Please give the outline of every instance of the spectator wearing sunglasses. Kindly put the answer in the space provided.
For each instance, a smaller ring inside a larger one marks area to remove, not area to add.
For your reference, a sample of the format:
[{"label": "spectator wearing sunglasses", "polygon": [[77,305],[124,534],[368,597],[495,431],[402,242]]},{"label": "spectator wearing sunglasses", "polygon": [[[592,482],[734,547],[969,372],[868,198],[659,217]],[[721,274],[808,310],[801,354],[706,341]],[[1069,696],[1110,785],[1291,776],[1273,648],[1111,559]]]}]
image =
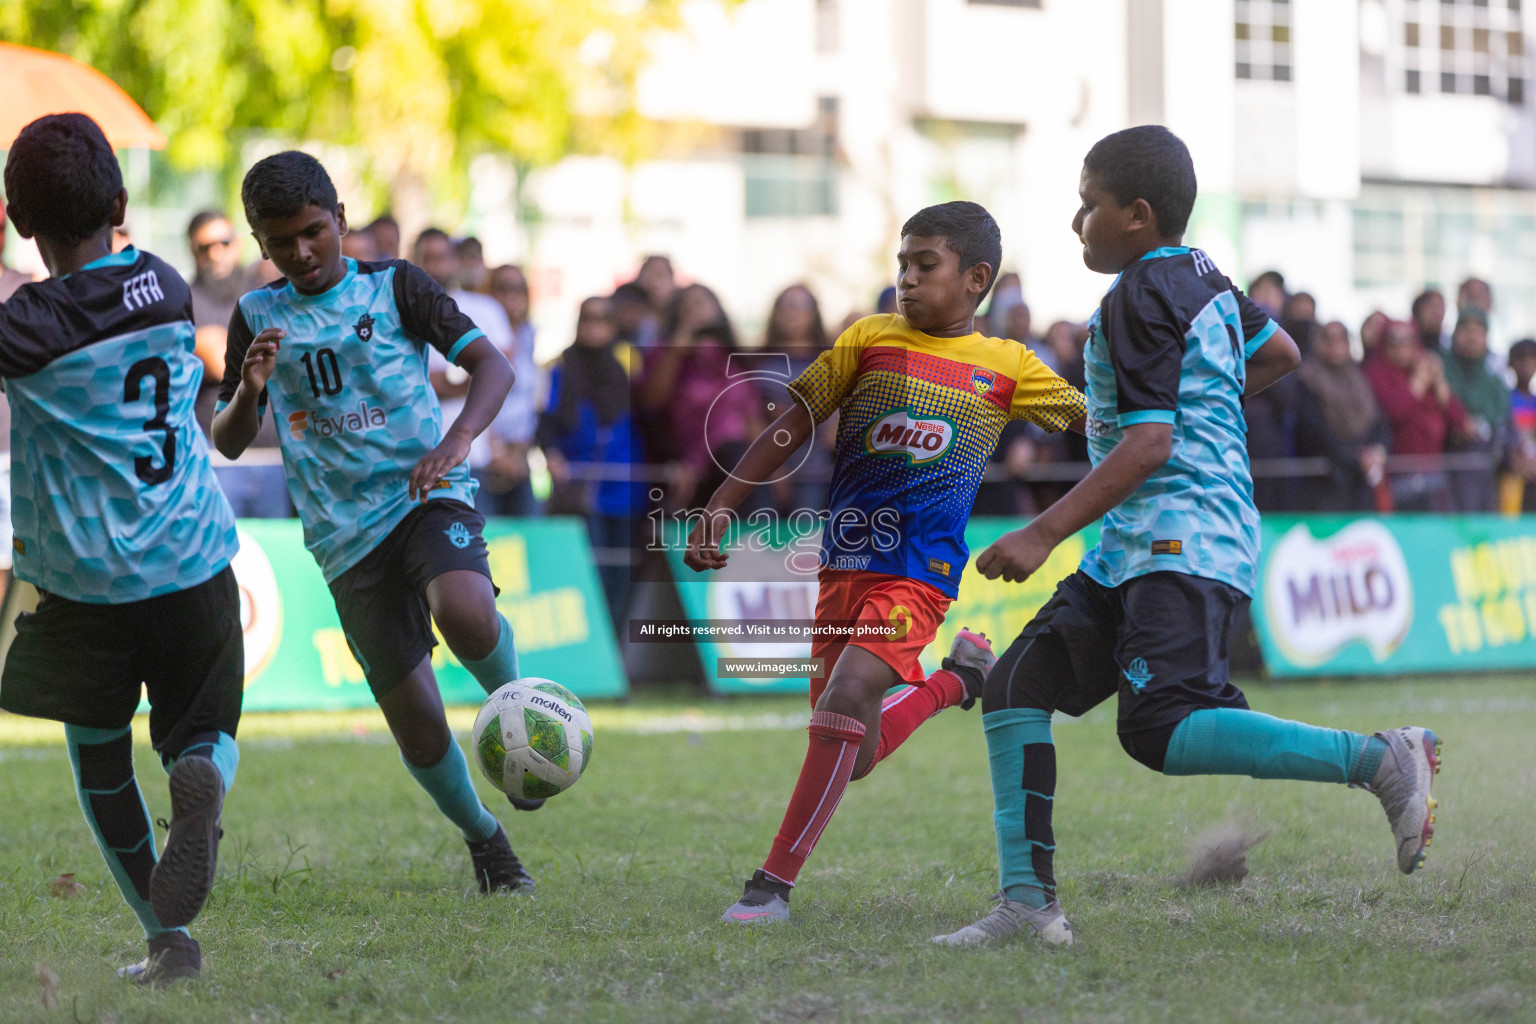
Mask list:
[{"label": "spectator wearing sunglasses", "polygon": [[[240,296],[262,283],[250,268],[241,264],[241,237],[223,210],[212,209],[198,212],[188,224],[187,236],[196,271],[190,283],[197,353],[205,365],[196,408],[197,421],[207,437],[225,367],[226,330]],[[283,469],[275,461],[269,464],[215,467],[215,474],[238,517],[280,518],[292,515]],[[277,449],[275,417],[265,417],[252,446]]]}]

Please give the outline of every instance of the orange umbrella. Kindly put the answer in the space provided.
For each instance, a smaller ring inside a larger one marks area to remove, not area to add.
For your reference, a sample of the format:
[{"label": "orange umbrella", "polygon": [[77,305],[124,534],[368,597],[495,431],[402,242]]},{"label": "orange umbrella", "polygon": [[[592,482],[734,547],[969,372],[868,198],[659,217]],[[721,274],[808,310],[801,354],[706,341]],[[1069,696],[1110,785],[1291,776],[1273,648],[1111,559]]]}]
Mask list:
[{"label": "orange umbrella", "polygon": [[95,69],[62,54],[0,42],[0,94],[7,98],[0,106],[0,150],[6,150],[28,123],[48,113],[83,112],[95,120],[115,148],[164,149],[167,140],[146,113],[114,82]]}]

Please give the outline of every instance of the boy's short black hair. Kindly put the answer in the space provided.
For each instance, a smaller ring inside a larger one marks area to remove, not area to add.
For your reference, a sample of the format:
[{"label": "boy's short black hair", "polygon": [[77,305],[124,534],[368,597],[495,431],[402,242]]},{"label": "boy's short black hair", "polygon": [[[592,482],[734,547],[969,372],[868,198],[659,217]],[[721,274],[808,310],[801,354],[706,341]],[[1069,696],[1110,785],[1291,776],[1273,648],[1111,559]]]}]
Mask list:
[{"label": "boy's short black hair", "polygon": [[1197,192],[1197,182],[1192,159],[1186,145],[1168,129],[1159,125],[1144,125],[1123,130],[1104,137],[1091,148],[1084,160],[1084,168],[1124,207],[1139,198],[1146,200],[1157,220],[1159,233],[1165,236],[1179,236],[1186,230]]},{"label": "boy's short black hair", "polygon": [[953,201],[922,209],[907,220],[901,230],[901,236],[940,237],[959,257],[961,273],[980,263],[988,264],[992,272],[986,288],[977,299],[978,307],[998,277],[1002,255],[1000,228],[987,210],[977,203],[966,201]]},{"label": "boy's short black hair", "polygon": [[1526,338],[1515,342],[1511,345],[1507,357],[1509,361],[1521,358],[1536,358],[1536,339]]},{"label": "boy's short black hair", "polygon": [[334,214],[339,210],[339,200],[334,184],[323,166],[313,156],[299,151],[285,151],[263,159],[251,167],[244,177],[241,194],[247,222],[254,228],[260,220],[293,216],[308,206],[318,206]]},{"label": "boy's short black hair", "polygon": [[4,171],[4,182],[13,218],[20,217],[30,232],[71,245],[85,241],[110,224],[114,199],[124,186],[116,155],[99,126],[82,112],[45,115],[26,125],[12,144]]}]

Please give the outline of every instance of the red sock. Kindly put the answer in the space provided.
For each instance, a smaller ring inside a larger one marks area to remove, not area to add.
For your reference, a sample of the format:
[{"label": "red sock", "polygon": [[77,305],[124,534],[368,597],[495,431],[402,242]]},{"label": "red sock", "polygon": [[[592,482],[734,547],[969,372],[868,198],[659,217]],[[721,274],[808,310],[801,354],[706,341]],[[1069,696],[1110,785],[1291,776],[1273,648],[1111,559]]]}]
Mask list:
[{"label": "red sock", "polygon": [[786,813],[763,869],[780,880],[792,884],[834,812],[850,780],[860,743],[866,731],[865,726],[856,719],[828,712],[816,711],[811,714],[808,751]]},{"label": "red sock", "polygon": [[870,769],[892,753],[926,720],[941,711],[958,704],[965,698],[964,683],[955,673],[941,669],[934,673],[922,684],[907,687],[888,696],[883,701],[880,722],[880,738]]}]

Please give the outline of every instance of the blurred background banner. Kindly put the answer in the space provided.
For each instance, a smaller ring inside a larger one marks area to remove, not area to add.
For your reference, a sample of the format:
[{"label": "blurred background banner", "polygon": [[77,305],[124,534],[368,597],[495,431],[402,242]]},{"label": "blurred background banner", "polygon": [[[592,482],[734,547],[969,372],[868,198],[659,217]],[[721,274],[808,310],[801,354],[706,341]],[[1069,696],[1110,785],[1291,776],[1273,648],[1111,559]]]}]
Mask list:
[{"label": "blurred background banner", "polygon": [[[247,662],[246,710],[336,709],[373,706],[374,701],[339,624],[330,593],[303,541],[297,520],[241,520],[241,548],[234,565],[240,588]],[[514,628],[522,675],[555,678],[582,698],[621,697],[628,691],[584,531],[578,522],[559,518],[524,521],[489,520],[484,530],[492,571],[501,591],[496,604]],[[479,704],[486,694],[440,640],[433,654],[433,666],[446,704]]]},{"label": "blurred background banner", "polygon": [[1264,566],[1253,616],[1268,673],[1273,676],[1350,676],[1472,671],[1536,667],[1536,523],[1530,519],[1489,516],[1298,517],[1276,515],[1264,518]]},{"label": "blurred background banner", "polygon": [[[1075,571],[1085,551],[1098,542],[1097,524],[1067,540],[1055,550],[1041,570],[1021,585],[986,579],[969,567],[961,580],[958,599],[951,605],[934,642],[923,652],[922,663],[926,671],[935,671],[961,628],[986,633],[1000,654],[1040,607],[1049,599],[1059,581]],[[780,619],[805,620],[814,616],[817,588],[815,573],[793,580],[735,579],[722,572],[702,576],[683,566],[682,550],[674,545],[668,552],[683,610],[690,619],[715,621]],[[811,644],[697,641],[696,645],[708,687],[715,693],[809,692],[807,678],[767,678],[721,677],[716,669],[719,658],[809,658]],[[964,533],[973,558],[1001,535],[1024,525],[1028,520],[978,516],[970,521]],[[771,549],[786,553],[791,547],[781,539]],[[805,542],[819,538],[819,533],[802,539],[802,546],[814,551],[815,547]]]}]

